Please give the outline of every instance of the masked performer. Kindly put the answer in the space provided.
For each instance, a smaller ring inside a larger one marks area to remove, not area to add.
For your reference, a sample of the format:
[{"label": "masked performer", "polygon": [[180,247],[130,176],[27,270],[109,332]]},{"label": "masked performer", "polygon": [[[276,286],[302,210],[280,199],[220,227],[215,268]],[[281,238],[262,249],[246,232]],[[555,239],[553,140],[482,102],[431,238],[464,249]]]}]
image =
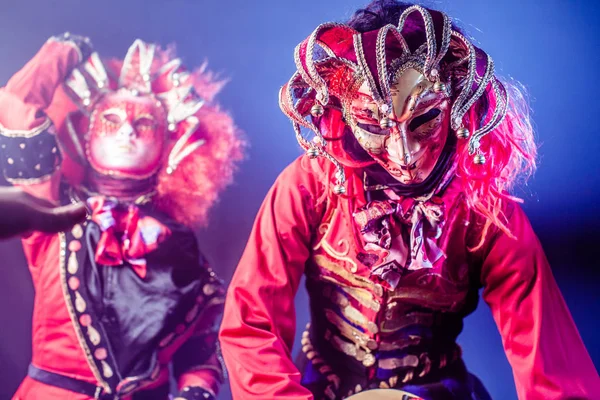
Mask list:
[{"label": "masked performer", "polygon": [[[280,92],[280,104],[285,114],[291,118],[300,144],[307,151],[281,174],[264,201],[246,249],[229,289],[220,337],[235,399],[340,399],[368,389],[402,390],[393,398],[456,399],[489,399],[480,382],[466,371],[456,339],[463,327],[463,318],[476,308],[480,287],[502,334],[504,349],[513,369],[520,399],[599,398],[599,378],[553,278],[543,250],[517,200],[508,193],[518,177],[534,169],[535,151],[527,106],[519,90],[495,77],[492,59],[460,33],[445,14],[421,7],[388,0],[374,2],[354,15],[348,24],[322,24],[295,49],[297,71]],[[295,330],[294,298],[303,273],[310,298],[311,321],[301,340],[305,366],[297,367],[290,358]]]},{"label": "masked performer", "polygon": [[136,40],[123,60],[102,61],[86,39],[68,34],[51,38],[31,61],[0,90],[0,141],[3,168],[6,179],[33,195],[56,205],[87,202],[89,219],[60,234],[33,232],[22,240],[36,291],[33,320],[33,357],[28,374],[15,395],[15,399],[168,399],[170,363],[177,380],[181,399],[213,399],[224,376],[215,336],[224,296],[222,284],[199,251],[193,228],[204,223],[217,194],[231,180],[235,162],[241,158],[242,143],[232,119],[211,100],[223,84],[205,71],[187,71],[170,51]]}]

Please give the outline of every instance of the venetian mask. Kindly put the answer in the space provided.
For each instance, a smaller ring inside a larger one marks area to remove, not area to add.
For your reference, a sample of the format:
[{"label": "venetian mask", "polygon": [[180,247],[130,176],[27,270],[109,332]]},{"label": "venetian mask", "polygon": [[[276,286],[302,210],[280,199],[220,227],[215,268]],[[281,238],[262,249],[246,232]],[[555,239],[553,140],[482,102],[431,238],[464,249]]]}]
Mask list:
[{"label": "venetian mask", "polygon": [[142,178],[154,174],[160,166],[166,141],[166,115],[162,105],[157,99],[151,96],[143,95],[137,96],[132,94],[127,90],[120,90],[113,93],[106,94],[93,109],[91,116],[87,145],[88,158],[92,167],[98,172],[123,177]]},{"label": "venetian mask", "polygon": [[[445,91],[434,91],[434,83],[430,81],[418,70],[410,68],[395,76],[390,87],[392,106],[390,110],[378,106],[366,82],[359,88],[346,112],[348,122],[358,142],[390,175],[403,184],[414,184],[422,182],[431,174],[443,150],[449,131],[450,99]],[[389,118],[387,125],[381,123],[383,117]]]}]

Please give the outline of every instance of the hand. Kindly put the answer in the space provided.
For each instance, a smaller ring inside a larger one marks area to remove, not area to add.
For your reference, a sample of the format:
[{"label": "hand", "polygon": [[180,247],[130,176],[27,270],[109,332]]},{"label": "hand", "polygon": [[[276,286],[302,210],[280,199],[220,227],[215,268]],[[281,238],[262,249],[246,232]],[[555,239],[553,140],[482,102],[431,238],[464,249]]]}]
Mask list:
[{"label": "hand", "polygon": [[0,239],[5,239],[10,237],[20,235],[32,231],[39,231],[49,233],[54,233],[67,230],[77,223],[85,220],[86,214],[86,209],[84,203],[59,207],[54,206],[48,202],[28,194],[18,188],[6,187],[0,187]]},{"label": "hand", "polygon": [[72,34],[66,31],[65,33],[51,37],[48,41],[66,42],[77,48],[80,56],[79,62],[82,63],[86,61],[93,52],[93,46],[90,39],[87,37]]}]

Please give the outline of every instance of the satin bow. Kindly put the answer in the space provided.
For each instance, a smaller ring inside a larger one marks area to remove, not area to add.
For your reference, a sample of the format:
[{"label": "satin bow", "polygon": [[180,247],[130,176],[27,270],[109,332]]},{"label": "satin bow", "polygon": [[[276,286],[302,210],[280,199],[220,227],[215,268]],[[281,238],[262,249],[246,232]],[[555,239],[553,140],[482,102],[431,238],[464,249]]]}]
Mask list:
[{"label": "satin bow", "polygon": [[142,279],[146,276],[146,264],[145,255],[154,250],[171,235],[171,231],[157,220],[148,216],[144,216],[138,207],[134,204],[124,205],[112,200],[99,196],[89,198],[87,202],[92,211],[91,218],[99,227],[102,232],[96,248],[95,259],[97,263],[109,266],[116,266],[123,265],[126,261],[132,268]]},{"label": "satin bow", "polygon": [[[399,200],[372,201],[354,213],[354,219],[366,243],[365,249],[385,250],[385,254],[397,253],[400,262],[388,261],[373,268],[372,273],[387,281],[393,287],[397,286],[401,273],[400,267],[404,267],[409,270],[416,270],[426,268],[432,268],[447,257],[437,244],[442,232],[444,216],[444,205],[440,198],[433,198],[426,202],[420,202],[410,198],[404,198]],[[391,235],[391,226],[394,221],[399,221],[402,225],[410,227],[410,235],[409,250],[399,244],[402,248],[394,249],[392,245],[394,239]],[[410,252],[410,262],[405,266],[408,254]]]}]

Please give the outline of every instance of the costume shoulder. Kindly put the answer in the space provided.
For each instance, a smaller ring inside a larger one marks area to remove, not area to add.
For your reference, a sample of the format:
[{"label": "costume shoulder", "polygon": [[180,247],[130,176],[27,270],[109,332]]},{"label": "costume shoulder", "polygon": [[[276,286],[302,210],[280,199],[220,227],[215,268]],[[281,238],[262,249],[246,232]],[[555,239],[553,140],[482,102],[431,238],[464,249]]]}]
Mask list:
[{"label": "costume shoulder", "polygon": [[322,158],[311,159],[303,154],[297,158],[291,163],[281,172],[276,181],[276,185],[283,189],[295,190],[304,188],[314,195],[320,196],[327,188],[328,183],[335,171],[333,164]]}]

